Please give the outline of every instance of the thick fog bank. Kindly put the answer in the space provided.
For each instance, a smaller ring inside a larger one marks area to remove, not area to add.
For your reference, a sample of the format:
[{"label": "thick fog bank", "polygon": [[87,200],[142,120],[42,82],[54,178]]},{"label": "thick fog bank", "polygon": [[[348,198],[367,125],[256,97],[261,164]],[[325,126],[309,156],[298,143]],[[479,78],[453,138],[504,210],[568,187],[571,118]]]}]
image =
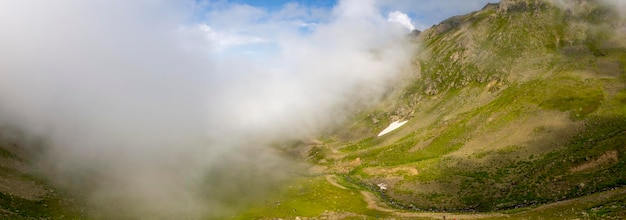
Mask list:
[{"label": "thick fog bank", "polygon": [[[156,218],[213,217],[228,214],[231,208],[261,195],[285,177],[290,165],[264,144],[287,138],[300,138],[314,135],[322,129],[334,126],[349,117],[353,110],[374,103],[410,65],[414,45],[405,41],[410,21],[398,11],[386,17],[375,1],[344,0],[331,10],[323,11],[288,5],[280,13],[270,13],[250,6],[235,4],[218,5],[199,1],[140,0],[136,1],[35,1],[9,0],[0,3],[0,125],[20,129],[26,137],[37,140],[41,151],[36,162],[41,171],[59,185],[85,194],[95,216],[109,217]],[[315,23],[297,23],[298,13],[323,14],[323,19]]]}]

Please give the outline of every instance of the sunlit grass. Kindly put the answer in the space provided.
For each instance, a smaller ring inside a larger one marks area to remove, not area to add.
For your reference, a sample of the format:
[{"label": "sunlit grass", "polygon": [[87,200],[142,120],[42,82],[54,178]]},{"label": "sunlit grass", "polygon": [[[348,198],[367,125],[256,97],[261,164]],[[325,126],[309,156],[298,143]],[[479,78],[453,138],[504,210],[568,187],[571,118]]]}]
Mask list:
[{"label": "sunlit grass", "polygon": [[326,212],[347,213],[357,213],[361,215],[372,217],[383,217],[388,216],[384,213],[373,210],[367,208],[367,205],[359,191],[352,189],[342,189],[329,183],[324,177],[312,177],[310,178],[299,178],[266,200],[263,204],[253,207],[244,213],[236,217],[235,219],[281,218],[292,218],[297,216],[304,217],[314,217],[319,216]]}]

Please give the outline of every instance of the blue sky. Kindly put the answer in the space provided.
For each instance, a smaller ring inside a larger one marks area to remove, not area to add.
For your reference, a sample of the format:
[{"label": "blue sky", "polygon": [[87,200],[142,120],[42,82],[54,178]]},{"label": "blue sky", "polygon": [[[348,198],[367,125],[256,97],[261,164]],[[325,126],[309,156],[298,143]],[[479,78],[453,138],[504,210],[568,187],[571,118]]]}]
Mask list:
[{"label": "blue sky", "polygon": [[[368,19],[386,20],[393,24],[403,26],[408,33],[413,29],[423,30],[452,16],[464,14],[481,9],[486,4],[496,0],[449,0],[445,1],[437,0],[325,0],[318,1],[306,0],[271,0],[265,1],[243,0],[198,0],[197,29],[204,33],[217,51],[235,51],[239,53],[254,54],[258,53],[260,48],[277,48],[275,43],[286,36],[314,34],[320,26],[336,23],[338,18],[345,13],[367,14]],[[194,27],[188,27],[189,31]]]},{"label": "blue sky", "polygon": [[[481,9],[485,4],[498,2],[498,0],[418,0],[380,0],[378,3],[384,11],[393,10],[399,10],[408,14],[414,21],[418,29],[425,29],[449,17],[467,13]],[[245,4],[270,11],[279,11],[285,4],[294,3],[307,7],[315,7],[329,9],[337,5],[338,0],[267,0],[263,1],[255,0],[234,0],[226,2],[241,4]]]}]

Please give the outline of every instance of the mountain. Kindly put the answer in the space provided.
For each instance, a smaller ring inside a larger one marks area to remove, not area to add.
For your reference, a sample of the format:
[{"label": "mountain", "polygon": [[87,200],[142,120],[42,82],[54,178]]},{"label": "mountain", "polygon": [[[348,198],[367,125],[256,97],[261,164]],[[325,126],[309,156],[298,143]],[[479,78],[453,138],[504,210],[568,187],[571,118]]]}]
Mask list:
[{"label": "mountain", "polygon": [[[564,219],[587,218],[620,219],[626,216],[626,69],[626,16],[607,0],[503,0],[470,14],[452,17],[429,29],[411,33],[412,41],[418,46],[412,68],[405,79],[388,92],[378,105],[362,110],[344,126],[314,139],[275,147],[283,153],[307,164],[309,168],[306,173],[298,175],[258,204],[244,207],[244,211],[231,217],[235,219],[439,219],[511,218],[516,219]],[[0,135],[0,219],[74,219],[89,216],[82,208],[82,196],[59,190],[38,176],[31,161],[35,154],[16,144],[34,141],[15,139],[20,136],[3,129]],[[238,205],[238,197],[228,201]]]},{"label": "mountain", "polygon": [[[368,209],[379,213],[360,213],[368,216],[383,215],[399,218],[440,217],[447,212],[488,212],[492,215],[459,216],[473,218],[505,215],[509,217],[604,218],[620,218],[626,215],[626,74],[626,35],[623,17],[606,1],[581,0],[575,1],[504,0],[499,3],[486,5],[482,10],[465,15],[450,18],[418,34],[416,42],[420,47],[414,62],[415,76],[393,91],[375,108],[364,110],[344,128],[320,138],[321,143],[301,144],[294,149],[306,149],[302,157],[314,164],[310,171],[330,179],[345,189],[363,193]],[[393,122],[408,122],[389,133],[379,136],[380,132]],[[351,213],[350,208],[343,207],[334,209],[337,213]],[[288,190],[286,194],[306,197],[306,193],[296,193]],[[436,213],[413,214],[407,211],[427,211]],[[322,217],[333,210],[327,207]],[[263,216],[260,211],[248,216]],[[338,192],[321,192],[331,195]]]}]

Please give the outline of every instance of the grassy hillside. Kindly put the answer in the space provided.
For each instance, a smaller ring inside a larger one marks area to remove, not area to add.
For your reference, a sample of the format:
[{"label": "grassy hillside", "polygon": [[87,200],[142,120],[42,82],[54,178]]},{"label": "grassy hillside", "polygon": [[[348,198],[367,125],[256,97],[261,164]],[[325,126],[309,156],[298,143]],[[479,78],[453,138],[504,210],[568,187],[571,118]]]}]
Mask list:
[{"label": "grassy hillside", "polygon": [[[421,33],[417,42],[422,45],[414,65],[420,74],[413,82],[387,98],[378,108],[365,110],[345,129],[322,138],[322,143],[312,145],[307,158],[313,164],[312,173],[335,176],[354,190],[373,193],[389,215],[409,217],[408,211],[463,212],[497,212],[488,215],[472,217],[523,216],[583,217],[595,213],[596,217],[624,216],[625,196],[621,191],[626,185],[626,73],[626,33],[618,31],[623,24],[618,14],[609,7],[593,1],[578,1],[573,9],[565,10],[541,0],[505,0],[501,3],[487,5],[483,10],[449,19]],[[407,124],[387,135],[377,137],[378,132],[395,120],[408,120]],[[586,206],[557,201],[580,201],[586,197]],[[354,212],[364,206],[352,202]],[[594,197],[608,192],[612,197]],[[441,216],[422,213],[424,218]]]},{"label": "grassy hillside", "polygon": [[[620,36],[614,33],[611,22],[616,18],[607,7],[592,5],[579,5],[580,10],[574,13],[561,10],[541,1],[506,1],[496,6],[488,6],[482,11],[450,19],[424,32],[421,37],[424,49],[418,59],[421,69],[421,77],[414,82],[398,100],[404,103],[404,108],[415,109],[412,115],[400,115],[399,118],[411,118],[409,124],[387,137],[377,138],[368,133],[361,141],[355,141],[359,149],[349,146],[342,148],[346,155],[340,161],[346,162],[358,158],[362,163],[350,170],[346,175],[367,186],[383,182],[390,186],[387,190],[379,192],[402,208],[425,210],[491,211],[540,204],[572,198],[622,186],[625,182],[624,160],[622,156],[626,139],[626,114],[623,103],[625,52]],[[400,166],[401,170],[416,169],[413,173],[395,172]]]}]

